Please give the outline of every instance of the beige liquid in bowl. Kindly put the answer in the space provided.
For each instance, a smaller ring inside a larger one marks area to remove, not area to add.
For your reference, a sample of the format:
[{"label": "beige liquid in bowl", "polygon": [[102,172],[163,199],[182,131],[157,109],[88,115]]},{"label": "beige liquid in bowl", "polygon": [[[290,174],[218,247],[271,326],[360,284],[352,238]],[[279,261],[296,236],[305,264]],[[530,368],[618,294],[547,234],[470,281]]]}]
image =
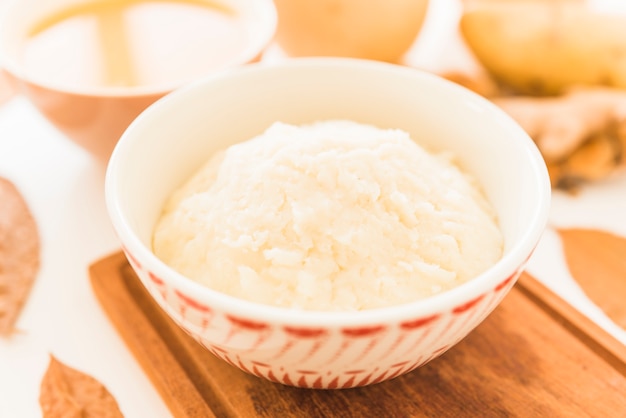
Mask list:
[{"label": "beige liquid in bowl", "polygon": [[249,41],[249,34],[243,18],[234,11],[222,6],[199,0],[132,0],[128,1],[98,1],[65,9],[42,20],[31,29],[24,40],[21,58],[27,76],[36,80],[45,79],[48,84],[70,88],[119,86],[127,87],[179,83],[220,67],[237,58],[245,49]]}]

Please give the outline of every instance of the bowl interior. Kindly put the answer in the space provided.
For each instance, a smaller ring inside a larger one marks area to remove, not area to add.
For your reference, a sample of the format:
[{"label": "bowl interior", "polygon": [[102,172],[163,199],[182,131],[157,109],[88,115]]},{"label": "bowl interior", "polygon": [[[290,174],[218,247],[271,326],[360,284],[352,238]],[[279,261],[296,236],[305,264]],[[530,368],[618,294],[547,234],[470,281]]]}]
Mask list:
[{"label": "bowl interior", "polygon": [[136,245],[150,250],[153,229],[166,197],[216,151],[259,134],[275,121],[298,124],[330,119],[348,119],[385,128],[398,128],[408,131],[414,140],[434,151],[448,150],[456,155],[462,167],[477,177],[496,210],[505,241],[504,263],[508,257],[515,258],[509,272],[518,267],[531,252],[545,226],[550,191],[547,173],[539,152],[523,130],[502,112],[486,100],[462,88],[431,74],[395,65],[349,59],[327,58],[292,59],[280,65],[255,64],[205,79],[165,97],[139,116],[122,137],[110,161],[107,176],[107,199],[113,222],[126,245]]}]

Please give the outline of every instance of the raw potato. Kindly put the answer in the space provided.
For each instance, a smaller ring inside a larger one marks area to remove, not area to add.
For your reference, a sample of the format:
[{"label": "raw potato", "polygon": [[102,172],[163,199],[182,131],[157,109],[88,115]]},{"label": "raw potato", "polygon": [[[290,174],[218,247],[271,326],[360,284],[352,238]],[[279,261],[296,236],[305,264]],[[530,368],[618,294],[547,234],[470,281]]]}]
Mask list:
[{"label": "raw potato", "polygon": [[494,77],[497,81],[507,86],[515,93],[533,95],[552,95],[562,93],[572,85],[599,85],[626,88],[626,15],[602,13],[579,1],[569,0],[483,0],[466,2],[466,8],[460,22],[460,30],[467,44],[478,60]]}]

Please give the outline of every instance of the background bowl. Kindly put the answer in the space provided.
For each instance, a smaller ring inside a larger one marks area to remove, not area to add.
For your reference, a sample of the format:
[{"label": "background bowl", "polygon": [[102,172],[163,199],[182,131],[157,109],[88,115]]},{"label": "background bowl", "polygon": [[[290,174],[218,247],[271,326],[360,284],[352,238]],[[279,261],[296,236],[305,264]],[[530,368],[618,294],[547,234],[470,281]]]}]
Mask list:
[{"label": "background bowl", "polygon": [[[117,141],[133,119],[155,100],[191,81],[206,75],[206,71],[191,71],[187,76],[192,78],[181,78],[134,86],[112,86],[59,84],[50,75],[52,71],[29,72],[24,62],[24,44],[34,26],[62,12],[94,4],[102,4],[102,0],[14,0],[0,18],[0,62],[2,75],[12,82],[16,90],[28,98],[47,119],[66,136],[87,151],[105,161],[108,159]],[[276,9],[272,0],[202,0],[197,4],[206,3],[210,7],[224,7],[241,17],[249,40],[241,51],[229,59],[217,64],[214,72],[259,60],[274,36],[277,23]],[[60,47],[53,43],[48,45],[50,56],[55,57],[55,49]],[[180,62],[183,68],[194,68],[194,62]],[[117,50],[126,50],[115,38]],[[180,17],[176,15],[171,17],[172,22]],[[94,56],[98,57],[99,51],[95,51]]]},{"label": "background bowl", "polygon": [[278,23],[276,39],[281,48],[290,56],[338,56],[398,62],[414,43],[422,28],[428,9],[429,0],[368,0],[366,4],[361,0],[274,0],[278,14]]},{"label": "background bowl", "polygon": [[[106,180],[106,197],[109,214],[131,264],[152,296],[170,317],[212,353],[246,372],[287,385],[317,388],[342,388],[367,385],[396,377],[428,362],[449,349],[476,327],[498,304],[514,284],[539,239],[547,220],[551,188],[544,162],[532,141],[516,123],[486,99],[436,76],[417,70],[385,63],[344,58],[292,59],[276,65],[253,64],[214,76],[164,97],[140,115],[123,135],[110,160]],[[454,289],[421,301],[375,310],[341,313],[297,311],[252,303],[213,291],[180,275],[156,258],[150,249],[153,229],[166,197],[217,150],[255,136],[277,120],[297,124],[335,118],[349,119],[386,128],[400,128],[431,150],[450,150],[458,156],[461,164],[480,180],[499,217],[505,243],[503,259],[483,274]]]}]

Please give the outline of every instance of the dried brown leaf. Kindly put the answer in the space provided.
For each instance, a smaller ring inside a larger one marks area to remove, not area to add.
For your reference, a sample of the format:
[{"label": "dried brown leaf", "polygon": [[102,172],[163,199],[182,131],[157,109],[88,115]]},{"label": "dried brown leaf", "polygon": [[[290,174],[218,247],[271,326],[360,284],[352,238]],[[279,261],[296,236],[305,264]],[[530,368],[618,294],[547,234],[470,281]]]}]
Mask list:
[{"label": "dried brown leaf", "polygon": [[14,325],[27,298],[38,271],[40,262],[39,256],[40,248],[39,235],[35,221],[26,203],[20,193],[12,183],[6,179],[0,177],[0,337],[10,336],[14,331]]},{"label": "dried brown leaf", "polygon": [[626,238],[609,232],[592,229],[575,229],[557,229],[562,241],[565,257],[572,277],[576,280],[588,297],[616,323],[626,329],[626,268]]},{"label": "dried brown leaf", "polygon": [[102,384],[92,377],[60,362],[55,357],[51,356],[48,368],[42,380],[39,400],[44,418],[116,418],[123,417],[115,399]]}]

